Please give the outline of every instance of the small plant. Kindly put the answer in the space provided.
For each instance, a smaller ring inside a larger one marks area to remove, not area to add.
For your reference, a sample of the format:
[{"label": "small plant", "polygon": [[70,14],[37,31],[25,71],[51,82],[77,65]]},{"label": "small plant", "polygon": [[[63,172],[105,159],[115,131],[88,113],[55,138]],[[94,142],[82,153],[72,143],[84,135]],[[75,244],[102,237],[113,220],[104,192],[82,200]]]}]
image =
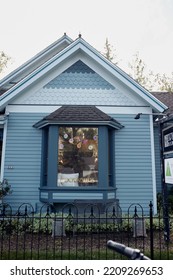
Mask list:
[{"label": "small plant", "polygon": [[1,199],[5,196],[12,193],[11,186],[8,182],[8,180],[7,179],[3,179],[3,180],[4,181],[0,182],[0,199]]}]

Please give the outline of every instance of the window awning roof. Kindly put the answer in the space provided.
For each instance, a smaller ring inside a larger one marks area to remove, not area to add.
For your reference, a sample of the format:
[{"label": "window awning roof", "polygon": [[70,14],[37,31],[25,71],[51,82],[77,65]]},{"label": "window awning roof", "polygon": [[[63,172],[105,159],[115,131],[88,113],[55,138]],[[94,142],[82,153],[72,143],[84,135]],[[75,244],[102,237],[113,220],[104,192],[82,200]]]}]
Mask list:
[{"label": "window awning roof", "polygon": [[34,125],[34,127],[39,128],[54,124],[55,125],[91,125],[107,125],[113,128],[118,129],[122,128],[123,126],[117,121],[99,109],[95,106],[81,105],[64,105],[49,115],[45,117]]}]

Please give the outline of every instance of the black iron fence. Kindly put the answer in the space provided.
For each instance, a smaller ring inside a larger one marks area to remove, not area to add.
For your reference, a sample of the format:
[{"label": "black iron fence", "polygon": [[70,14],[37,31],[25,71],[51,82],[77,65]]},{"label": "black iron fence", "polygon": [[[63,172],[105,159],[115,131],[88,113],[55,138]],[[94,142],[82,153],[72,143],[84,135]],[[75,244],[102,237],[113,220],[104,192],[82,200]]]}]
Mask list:
[{"label": "black iron fence", "polygon": [[10,206],[6,204],[1,206],[0,211],[0,259],[69,259],[123,259],[124,257],[112,251],[107,248],[107,240],[113,240],[123,244],[128,247],[137,248],[148,257],[152,259],[173,259],[173,218],[170,214],[164,215],[165,211],[161,210],[157,215],[153,215],[153,206],[151,201],[148,208],[148,215],[144,214],[142,206],[133,204],[128,208],[127,213],[122,213],[121,208],[113,206],[107,207],[105,211],[96,205],[92,204],[87,204],[84,210],[78,204],[67,204],[60,211],[56,211],[52,206],[46,204],[41,208],[39,213],[35,213],[31,204],[22,204],[17,211],[14,215]]}]

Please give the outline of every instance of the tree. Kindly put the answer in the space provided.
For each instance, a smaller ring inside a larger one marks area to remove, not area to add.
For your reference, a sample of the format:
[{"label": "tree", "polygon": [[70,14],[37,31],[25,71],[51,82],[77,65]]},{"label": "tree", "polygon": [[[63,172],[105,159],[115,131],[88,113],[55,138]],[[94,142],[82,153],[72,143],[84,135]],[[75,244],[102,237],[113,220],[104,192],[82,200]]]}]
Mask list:
[{"label": "tree", "polygon": [[155,90],[160,91],[173,92],[173,71],[172,73],[172,77],[170,77],[165,74],[161,74],[157,73],[157,74],[150,70],[148,72],[146,65],[143,60],[139,57],[139,53],[136,53],[132,63],[129,63],[129,66],[131,71],[129,74],[133,79],[137,81],[137,82],[148,90],[151,91]]},{"label": "tree", "polygon": [[8,62],[11,58],[8,56],[2,51],[0,51],[0,73],[2,73],[4,68],[8,66],[7,65]]},{"label": "tree", "polygon": [[[129,75],[142,86],[148,90],[151,91],[155,90],[156,91],[164,91],[173,92],[173,71],[171,77],[169,77],[165,74],[160,75],[162,74],[157,73],[157,74],[150,70],[147,70],[147,67],[145,63],[141,57],[139,56],[139,52],[137,52],[134,56],[133,60],[129,64],[129,66],[130,70]],[[115,64],[118,64],[117,57],[118,56],[115,54],[115,50],[116,51],[110,43],[109,42],[107,37],[106,40],[103,55],[109,60]],[[113,61],[117,60],[116,61],[116,62]]]},{"label": "tree", "polygon": [[116,51],[110,43],[109,44],[108,38],[106,38],[105,47],[104,45],[104,50],[103,54],[107,59],[115,64],[118,64],[117,57],[117,55],[115,53]]},{"label": "tree", "polygon": [[142,59],[140,58],[139,53],[138,51],[134,56],[134,58],[131,63],[129,63],[130,72],[129,75],[136,81],[141,85],[144,87],[149,90],[152,90],[153,86],[152,81],[153,72],[151,70],[147,75],[147,69],[146,65]]},{"label": "tree", "polygon": [[158,74],[155,75],[155,83],[156,83],[159,90],[169,92],[173,92],[173,71],[171,74],[172,76],[170,77],[166,76],[166,74],[162,74],[162,75],[158,73]]}]

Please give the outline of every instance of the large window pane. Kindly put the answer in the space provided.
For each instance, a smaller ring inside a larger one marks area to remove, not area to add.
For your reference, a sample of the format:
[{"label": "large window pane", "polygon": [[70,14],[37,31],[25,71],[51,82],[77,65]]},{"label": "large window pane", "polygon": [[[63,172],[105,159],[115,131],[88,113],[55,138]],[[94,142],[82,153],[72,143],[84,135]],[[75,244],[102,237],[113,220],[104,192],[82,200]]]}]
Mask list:
[{"label": "large window pane", "polygon": [[59,145],[58,154],[58,185],[61,186],[86,186],[84,185],[90,186],[94,185],[94,186],[98,184],[98,128],[94,128],[92,127],[88,128],[84,127],[59,127],[59,132],[58,147]]}]

